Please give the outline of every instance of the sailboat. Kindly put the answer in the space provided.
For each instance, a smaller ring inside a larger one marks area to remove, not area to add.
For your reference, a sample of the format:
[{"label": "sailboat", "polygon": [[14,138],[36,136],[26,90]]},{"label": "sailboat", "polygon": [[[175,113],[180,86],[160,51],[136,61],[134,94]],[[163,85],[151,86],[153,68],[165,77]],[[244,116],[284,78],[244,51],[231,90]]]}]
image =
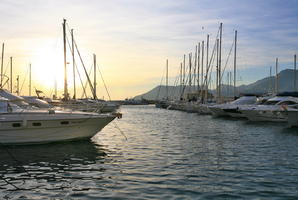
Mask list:
[{"label": "sailboat", "polygon": [[[8,98],[15,96],[2,89],[0,94],[7,97],[0,97],[0,144],[21,144],[44,143],[72,140],[87,139],[92,137],[119,115],[120,114],[103,114],[72,111],[59,111],[52,109],[30,109],[30,107],[20,106],[13,103],[17,103],[22,106],[24,98],[19,97],[14,100]],[[67,89],[66,62],[66,53],[64,47],[65,86],[64,91],[68,96]],[[65,19],[64,21],[64,32],[65,30]]]}]

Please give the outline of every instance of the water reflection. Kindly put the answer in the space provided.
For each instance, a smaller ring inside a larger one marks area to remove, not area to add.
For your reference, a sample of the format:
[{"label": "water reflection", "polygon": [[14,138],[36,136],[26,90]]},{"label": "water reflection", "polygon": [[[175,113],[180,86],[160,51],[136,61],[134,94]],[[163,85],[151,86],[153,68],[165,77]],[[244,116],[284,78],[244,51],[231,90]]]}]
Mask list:
[{"label": "water reflection", "polygon": [[15,198],[16,191],[20,191],[21,196],[28,198],[33,198],[29,191],[33,190],[36,192],[62,190],[75,190],[80,191],[89,189],[93,187],[86,183],[91,180],[99,180],[103,178],[103,174],[105,170],[104,165],[105,159],[107,156],[107,150],[102,146],[95,144],[90,141],[80,141],[76,142],[71,142],[24,146],[0,146],[0,192],[0,198],[9,198],[13,196]]}]

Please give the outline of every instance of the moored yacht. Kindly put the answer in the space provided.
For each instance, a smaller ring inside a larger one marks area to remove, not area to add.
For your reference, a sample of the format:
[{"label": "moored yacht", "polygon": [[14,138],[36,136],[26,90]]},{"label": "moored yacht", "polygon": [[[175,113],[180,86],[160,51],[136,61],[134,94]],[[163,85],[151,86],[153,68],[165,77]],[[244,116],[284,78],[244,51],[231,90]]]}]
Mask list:
[{"label": "moored yacht", "polygon": [[211,112],[213,116],[218,117],[227,116],[240,118],[238,117],[244,117],[244,116],[239,110],[241,107],[254,104],[257,102],[257,97],[254,95],[245,95],[231,102],[223,104],[219,104],[213,105],[208,107]]},{"label": "moored yacht", "polygon": [[240,109],[240,111],[248,120],[253,121],[261,121],[280,122],[285,122],[288,120],[287,115],[287,113],[284,113],[286,107],[296,104],[298,104],[298,99],[294,94],[286,93],[281,93],[274,97],[269,99],[268,101],[261,105],[257,105]]},{"label": "moored yacht", "polygon": [[31,109],[33,110],[23,109],[3,98],[0,98],[0,138],[1,144],[18,144],[45,143],[70,140],[87,139],[92,137],[113,120],[117,116],[114,114],[103,114],[80,112],[73,112],[49,110]]}]

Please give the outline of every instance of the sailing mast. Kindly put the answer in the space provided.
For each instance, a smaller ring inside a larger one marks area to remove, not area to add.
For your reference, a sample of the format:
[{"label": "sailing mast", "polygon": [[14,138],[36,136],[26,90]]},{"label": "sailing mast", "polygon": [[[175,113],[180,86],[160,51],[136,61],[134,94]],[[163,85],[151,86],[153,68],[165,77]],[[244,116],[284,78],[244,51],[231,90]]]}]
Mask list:
[{"label": "sailing mast", "polygon": [[63,48],[64,52],[64,100],[67,101],[68,99],[68,90],[67,86],[68,88],[67,81],[67,68],[66,53],[66,19],[63,19],[63,42],[64,50]]},{"label": "sailing mast", "polygon": [[200,43],[198,43],[198,52],[197,57],[198,55],[197,62],[198,67],[197,72],[197,87],[198,97],[199,99],[200,85],[200,50],[201,46],[200,48]]},{"label": "sailing mast", "polygon": [[13,83],[12,78],[12,57],[10,57],[10,92],[13,93],[13,90],[12,81]]},{"label": "sailing mast", "polygon": [[217,102],[219,99],[219,40],[217,37],[216,42],[216,92]]},{"label": "sailing mast", "polygon": [[71,33],[72,45],[72,50],[71,48],[72,52],[72,56],[73,72],[73,86],[74,92],[73,99],[76,99],[76,80],[75,76],[76,78],[75,74],[76,76],[75,69],[75,63],[74,48],[74,42],[73,29],[71,29]]},{"label": "sailing mast", "polygon": [[202,41],[202,53],[201,68],[201,86],[203,90],[203,80],[204,78],[203,73],[204,59],[204,41]]},{"label": "sailing mast", "polygon": [[52,99],[57,99],[57,80],[55,79],[54,89],[55,87],[54,92],[54,98]]},{"label": "sailing mast", "polygon": [[208,59],[209,55],[209,34],[207,34],[207,41],[206,52],[207,50],[206,55],[206,75],[205,79],[206,83],[205,88],[205,98],[207,101],[208,97],[208,79],[209,63],[209,59],[208,61],[209,57]]},{"label": "sailing mast", "polygon": [[2,50],[1,65],[1,81],[0,86],[2,90],[3,84],[2,86],[3,80],[3,67],[4,53],[4,42],[2,45]]},{"label": "sailing mast", "polygon": [[97,55],[93,54],[94,66],[94,89],[93,98],[96,99],[97,99],[96,94],[96,56]]},{"label": "sailing mast", "polygon": [[221,62],[222,46],[222,23],[220,23],[220,31],[219,46],[219,56],[218,67],[219,65],[218,69],[219,83],[218,81],[219,87],[219,98],[221,101]]},{"label": "sailing mast", "polygon": [[269,83],[269,92],[272,93],[273,93],[273,89],[272,88],[273,86],[271,78],[272,76],[272,68],[270,65],[270,74],[269,78],[270,76]]},{"label": "sailing mast", "polygon": [[296,63],[297,57],[296,59],[297,55],[295,53],[294,58],[294,91],[298,91],[296,89]]},{"label": "sailing mast", "polygon": [[236,58],[237,44],[237,30],[235,30],[235,39],[234,43],[235,41],[234,48],[234,97],[236,97]]},{"label": "sailing mast", "polygon": [[185,85],[185,72],[186,74],[185,65],[185,55],[184,53],[183,62],[183,88]]},{"label": "sailing mast", "polygon": [[32,81],[31,76],[31,62],[29,65],[29,96],[31,96],[31,79]]},{"label": "sailing mast", "polygon": [[19,75],[17,75],[17,91],[16,92],[19,97]]},{"label": "sailing mast", "polygon": [[168,58],[166,61],[166,100],[168,100]]},{"label": "sailing mast", "polygon": [[189,93],[191,93],[192,78],[191,72],[192,68],[192,62],[191,61],[192,55],[193,54],[189,53]]},{"label": "sailing mast", "polygon": [[180,64],[180,98],[182,95],[182,68],[183,70],[182,61]]},{"label": "sailing mast", "polygon": [[276,77],[275,86],[275,90],[276,94],[277,94],[279,89],[278,86],[279,88],[278,81],[278,58],[276,58]]},{"label": "sailing mast", "polygon": [[169,89],[168,85],[169,77],[169,62],[167,58],[167,73],[166,82],[167,86],[166,84],[167,92],[167,101],[169,97],[169,95],[168,97],[169,93]]},{"label": "sailing mast", "polygon": [[197,57],[198,50],[198,46],[196,44],[194,59],[195,62],[193,67],[194,69],[193,75],[193,79],[194,83],[193,81],[194,90],[195,90],[196,82],[196,78],[197,72],[196,74],[197,66],[197,59],[198,55]]}]

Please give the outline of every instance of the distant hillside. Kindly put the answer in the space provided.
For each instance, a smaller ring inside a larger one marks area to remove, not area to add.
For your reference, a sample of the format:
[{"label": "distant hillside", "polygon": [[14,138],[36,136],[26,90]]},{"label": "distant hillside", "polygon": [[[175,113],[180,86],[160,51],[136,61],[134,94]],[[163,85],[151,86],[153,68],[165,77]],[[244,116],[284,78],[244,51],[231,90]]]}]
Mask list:
[{"label": "distant hillside", "polygon": [[[257,81],[251,84],[245,85],[241,85],[235,90],[239,93],[265,93],[274,91],[275,85],[275,76],[267,77]],[[294,91],[294,77],[295,71],[291,69],[287,69],[280,72],[278,76],[279,76],[279,92],[290,91]],[[142,98],[150,100],[158,100],[166,98],[166,86],[162,85],[156,87],[149,91],[141,95],[134,97],[134,99],[142,99]],[[181,87],[179,86],[168,86],[168,93],[169,97],[174,98],[179,98]],[[225,96],[229,96],[233,95],[233,86],[222,85],[222,94]],[[186,93],[190,91],[196,91],[195,87],[190,88],[186,86],[185,91]],[[298,80],[298,73],[296,69],[296,75]],[[298,87],[298,81],[297,82],[297,89]],[[214,93],[216,92],[212,91]]]}]

